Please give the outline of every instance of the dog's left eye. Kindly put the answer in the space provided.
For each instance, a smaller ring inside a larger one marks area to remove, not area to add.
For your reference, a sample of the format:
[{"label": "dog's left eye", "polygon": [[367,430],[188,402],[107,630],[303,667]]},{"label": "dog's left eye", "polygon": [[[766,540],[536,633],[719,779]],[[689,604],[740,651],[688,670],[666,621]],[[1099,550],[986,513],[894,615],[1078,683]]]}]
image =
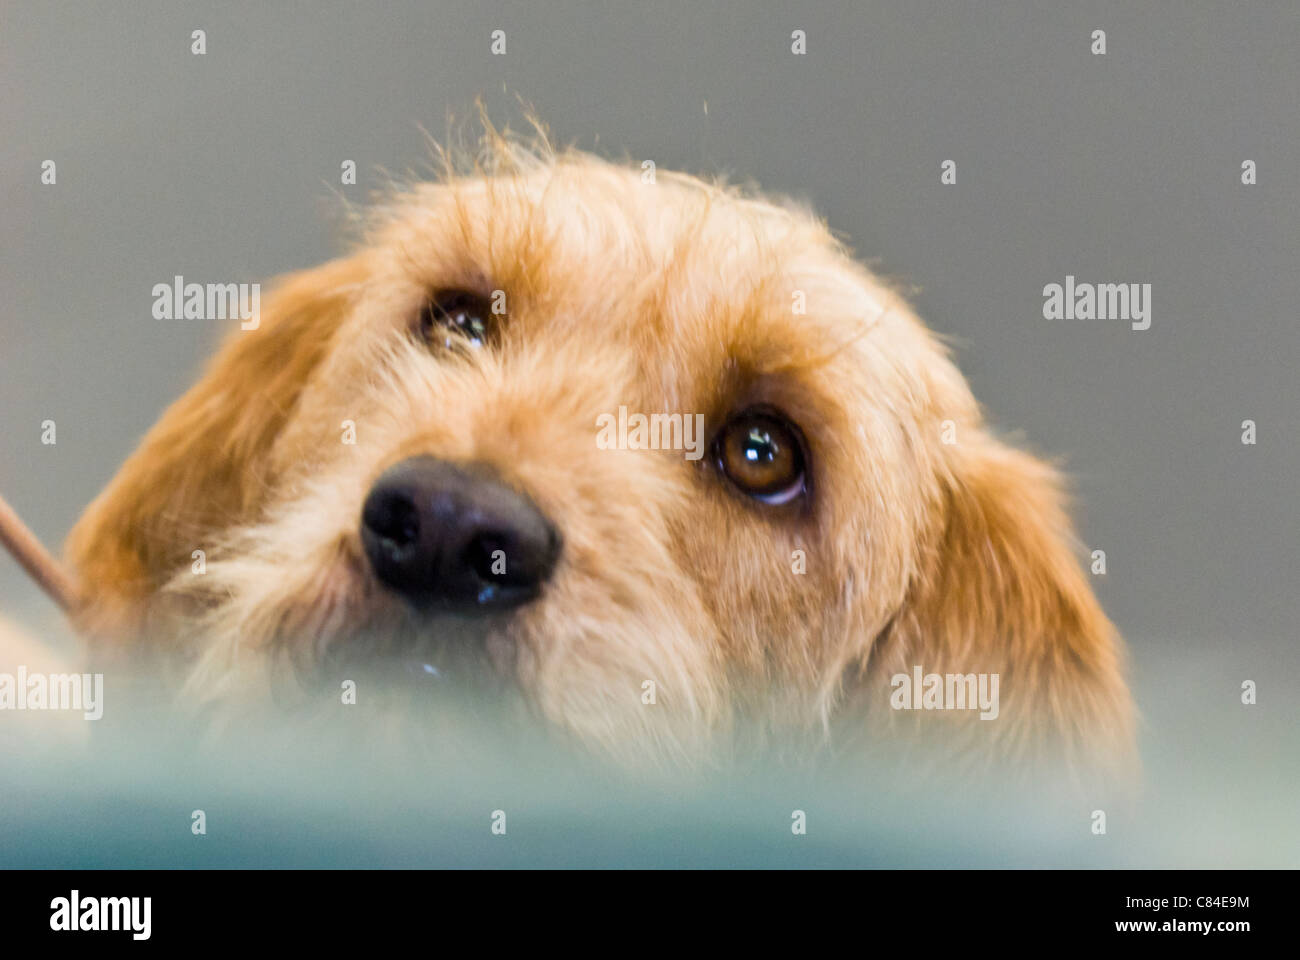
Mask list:
[{"label": "dog's left eye", "polygon": [[734,485],[750,497],[766,504],[777,505],[789,503],[806,491],[806,471],[803,442],[797,428],[775,412],[755,407],[733,417],[719,433],[714,442],[714,455],[719,468]]},{"label": "dog's left eye", "polygon": [[419,318],[418,333],[430,345],[449,349],[465,344],[476,349],[490,344],[496,335],[496,319],[488,299],[472,292],[455,290],[440,292],[434,295],[422,310]]}]

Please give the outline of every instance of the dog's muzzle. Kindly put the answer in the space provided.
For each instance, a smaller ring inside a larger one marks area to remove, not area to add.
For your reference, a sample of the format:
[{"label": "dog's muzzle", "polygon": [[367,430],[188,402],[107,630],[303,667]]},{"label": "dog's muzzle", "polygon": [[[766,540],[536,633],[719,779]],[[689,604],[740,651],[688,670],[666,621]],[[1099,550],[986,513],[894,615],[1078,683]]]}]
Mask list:
[{"label": "dog's muzzle", "polygon": [[378,579],[417,607],[483,613],[511,609],[535,599],[554,570],[561,548],[561,535],[530,499],[502,484],[488,468],[475,464],[460,466],[426,456],[403,460],[384,472],[372,488],[362,509],[361,535],[367,558]]}]

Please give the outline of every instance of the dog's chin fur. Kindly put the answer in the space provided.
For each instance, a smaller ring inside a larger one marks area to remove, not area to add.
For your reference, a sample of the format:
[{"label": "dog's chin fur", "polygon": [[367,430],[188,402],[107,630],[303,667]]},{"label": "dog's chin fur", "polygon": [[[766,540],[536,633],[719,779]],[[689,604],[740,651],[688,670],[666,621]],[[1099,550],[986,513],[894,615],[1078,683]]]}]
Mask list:
[{"label": "dog's chin fur", "polygon": [[[288,278],[264,305],[257,330],[235,332],[201,380],[166,413],[73,531],[68,551],[86,589],[78,622],[103,655],[160,653],[179,665],[185,702],[232,702],[340,685],[355,674],[411,664],[452,684],[458,671],[510,691],[535,716],[598,751],[640,764],[709,764],[732,753],[741,727],[761,740],[789,735],[849,756],[863,744],[927,742],[969,765],[998,759],[1023,768],[1051,758],[1093,769],[1125,769],[1132,755],[1132,707],[1122,675],[1121,646],[1082,575],[1054,470],[993,437],[948,355],[899,297],[854,261],[816,218],[796,206],[672,173],[645,184],[637,170],[488,135],[485,164],[412,188],[382,205],[357,253]],[[488,466],[528,495],[564,535],[564,553],[540,600],[487,621],[421,616],[380,586],[367,568],[357,529],[365,495],[384,468],[415,454]],[[704,413],[711,436],[734,412],[759,404],[780,409],[804,431],[811,456],[809,496],[791,507],[765,507],[732,490],[708,458],[691,463],[679,452],[598,449],[595,417],[617,411]],[[475,351],[432,351],[410,335],[411,319],[436,289],[505,290],[510,311],[498,344]],[[889,709],[889,678],[919,665],[929,672],[1000,674],[1000,718]],[[355,443],[340,442],[346,420],[355,425]]]}]

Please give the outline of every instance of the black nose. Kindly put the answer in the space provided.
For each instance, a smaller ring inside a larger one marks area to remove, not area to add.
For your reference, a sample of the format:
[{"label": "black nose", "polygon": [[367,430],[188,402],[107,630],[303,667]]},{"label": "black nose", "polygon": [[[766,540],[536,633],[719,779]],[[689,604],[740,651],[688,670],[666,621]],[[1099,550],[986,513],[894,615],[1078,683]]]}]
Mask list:
[{"label": "black nose", "polygon": [[560,535],[530,500],[497,481],[488,470],[473,465],[460,467],[425,455],[403,461],[386,470],[371,489],[362,511],[361,535],[368,559],[379,579],[419,607],[440,606],[482,612],[512,608],[534,599],[553,570],[560,551]]}]

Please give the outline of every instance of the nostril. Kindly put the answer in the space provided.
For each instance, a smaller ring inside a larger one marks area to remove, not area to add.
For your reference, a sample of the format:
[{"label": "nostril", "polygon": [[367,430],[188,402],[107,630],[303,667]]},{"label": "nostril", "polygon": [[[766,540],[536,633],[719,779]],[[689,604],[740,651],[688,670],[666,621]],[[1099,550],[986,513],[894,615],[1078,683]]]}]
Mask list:
[{"label": "nostril", "polygon": [[411,497],[403,492],[388,491],[383,495],[370,497],[365,505],[363,520],[365,526],[375,534],[400,546],[410,545],[418,539],[420,531],[420,521],[417,509]]},{"label": "nostril", "polygon": [[510,539],[507,535],[499,533],[484,533],[473,538],[461,553],[461,563],[473,572],[480,580],[489,582],[512,583],[510,557]]}]

